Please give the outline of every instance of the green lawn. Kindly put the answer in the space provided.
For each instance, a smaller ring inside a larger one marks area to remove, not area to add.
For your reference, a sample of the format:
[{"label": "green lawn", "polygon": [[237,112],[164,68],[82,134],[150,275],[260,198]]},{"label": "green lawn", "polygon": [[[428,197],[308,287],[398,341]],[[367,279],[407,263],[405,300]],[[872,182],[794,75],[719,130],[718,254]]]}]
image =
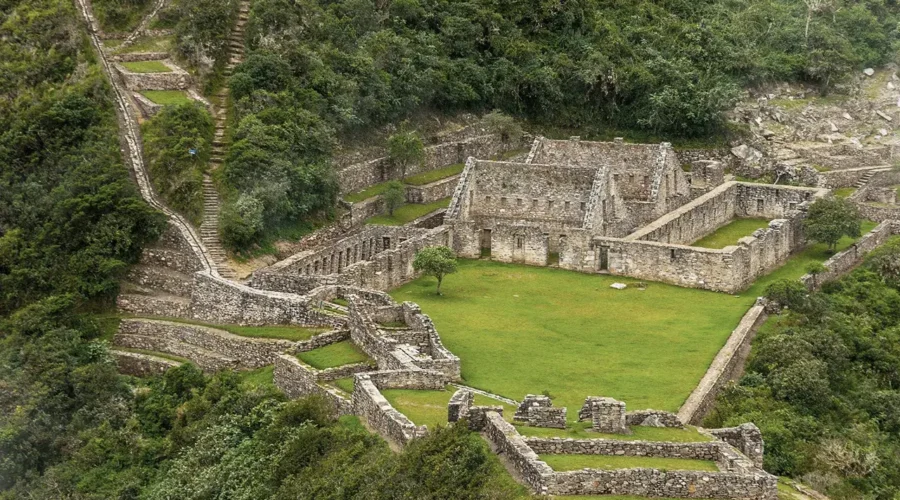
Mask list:
[{"label": "green lawn", "polygon": [[721,249],[731,245],[736,245],[741,238],[752,235],[756,230],[768,227],[769,219],[761,218],[740,218],[734,220],[710,234],[693,243],[692,246],[714,249]]},{"label": "green lawn", "polygon": [[159,52],[168,52],[174,45],[174,36],[164,36],[160,37],[140,37],[132,44],[127,47],[116,50],[117,53]]},{"label": "green lawn", "polygon": [[274,387],[274,382],[273,378],[274,366],[270,365],[254,370],[238,372],[243,383],[255,387],[260,387],[267,386]]},{"label": "green lawn", "polygon": [[597,469],[653,468],[664,470],[681,470],[714,471],[720,470],[713,461],[675,458],[641,457],[600,455],[547,454],[549,455],[538,455],[541,460],[546,462],[551,468],[557,471],[572,471],[586,468]]},{"label": "green lawn", "polygon": [[387,188],[388,182],[385,182],[373,185],[361,191],[344,195],[343,199],[348,202],[353,203],[361,202],[382,194]]},{"label": "green lawn", "polygon": [[[740,295],[755,297],[763,295],[767,286],[773,282],[782,279],[798,279],[806,273],[806,269],[811,263],[827,261],[834,253],[829,253],[826,244],[813,244],[794,254],[782,267],[759,279]],[[856,238],[843,237],[837,245],[837,252],[845,249],[855,242]],[[863,221],[861,230],[864,235],[878,225],[871,221]]]},{"label": "green lawn", "polygon": [[[389,389],[381,392],[393,407],[405,415],[417,425],[425,425],[432,428],[438,425],[447,425],[447,407],[450,399],[457,388],[450,386],[445,390],[441,391],[433,390],[421,390]],[[504,404],[497,400],[476,394],[474,404],[482,406],[495,406],[500,405],[504,407],[504,419],[511,420],[516,407]]]},{"label": "green lawn", "polygon": [[172,90],[145,90],[140,92],[141,94],[156,104],[167,105],[175,105],[193,102],[184,91]]},{"label": "green lawn", "polygon": [[119,63],[124,67],[130,71],[136,73],[154,73],[171,72],[172,69],[160,61],[135,61],[131,62],[125,62]]},{"label": "green lawn", "polygon": [[707,442],[713,439],[700,433],[693,427],[689,426],[684,429],[637,426],[631,427],[632,434],[626,435],[597,433],[588,431],[591,426],[591,422],[571,422],[568,429],[558,429],[534,427],[516,424],[520,435],[536,437],[553,437],[577,439],[602,439],[635,440],[672,442]]},{"label": "green lawn", "polygon": [[451,198],[447,197],[428,204],[406,204],[394,210],[393,217],[386,214],[379,215],[370,218],[365,222],[368,224],[391,225],[402,225],[407,223],[441,208],[445,208],[449,206]]},{"label": "green lawn", "polygon": [[460,174],[463,170],[465,166],[464,162],[445,167],[411,176],[404,179],[403,182],[408,185],[419,186],[428,184]]},{"label": "green lawn", "polygon": [[853,194],[858,189],[854,187],[848,187],[846,188],[842,188],[834,189],[833,192],[834,196],[838,198],[846,198]]},{"label": "green lawn", "polygon": [[336,379],[328,383],[340,389],[349,394],[352,394],[354,387],[354,377],[346,377],[344,378]]},{"label": "green lawn", "polygon": [[519,400],[526,394],[540,394],[547,389],[555,398],[554,405],[569,407],[569,420],[575,420],[585,396],[610,396],[626,402],[631,410],[651,408],[675,412],[694,388],[717,353],[754,299],[654,283],[642,291],[633,286],[625,290],[610,289],[612,282],[635,282],[628,278],[585,274],[555,269],[512,265],[486,261],[460,260],[459,272],[446,278],[442,297],[434,294],[434,278],[421,278],[391,292],[396,300],[416,302],[430,315],[446,347],[462,359],[462,376],[468,385]]},{"label": "green lawn", "polygon": [[192,361],[188,359],[178,356],[172,354],[149,350],[135,348],[131,348],[121,347],[116,346],[112,348],[115,350],[124,351],[158,357],[181,363],[192,363]]},{"label": "green lawn", "polygon": [[317,369],[325,369],[340,366],[368,361],[369,359],[357,346],[350,341],[346,340],[315,349],[310,351],[299,353],[297,357],[302,361]]},{"label": "green lawn", "polygon": [[[297,341],[306,340],[317,334],[330,331],[331,327],[323,327],[317,328],[288,325],[244,326],[229,324],[224,325],[207,323],[179,318],[174,318],[154,316],[139,316],[146,318],[208,327],[223,330],[236,335],[248,337],[278,339]],[[134,318],[139,317],[127,315],[97,317],[106,323],[104,329],[118,328],[118,321],[122,318]]]}]

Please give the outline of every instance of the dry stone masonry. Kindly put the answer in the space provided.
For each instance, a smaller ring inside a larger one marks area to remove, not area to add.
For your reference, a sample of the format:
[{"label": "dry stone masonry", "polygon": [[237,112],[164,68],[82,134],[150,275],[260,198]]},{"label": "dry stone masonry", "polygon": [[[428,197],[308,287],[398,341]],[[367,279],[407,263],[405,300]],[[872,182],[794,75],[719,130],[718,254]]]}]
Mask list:
[{"label": "dry stone masonry", "polygon": [[513,417],[515,421],[522,422],[534,427],[544,427],[565,429],[567,408],[556,408],[552,407],[552,402],[548,396],[529,395],[528,394],[518,407]]}]

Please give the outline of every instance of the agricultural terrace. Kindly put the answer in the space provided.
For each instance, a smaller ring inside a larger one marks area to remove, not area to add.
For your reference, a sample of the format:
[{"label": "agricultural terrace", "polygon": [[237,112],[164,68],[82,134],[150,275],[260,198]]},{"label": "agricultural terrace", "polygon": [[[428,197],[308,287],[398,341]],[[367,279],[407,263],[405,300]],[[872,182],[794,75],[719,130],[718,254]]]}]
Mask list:
[{"label": "agricultural terrace", "polygon": [[[558,269],[505,264],[484,260],[459,260],[459,272],[446,278],[443,296],[435,295],[435,279],[424,276],[391,292],[396,301],[415,301],[432,319],[446,347],[462,359],[462,377],[467,385],[519,400],[526,394],[549,392],[556,406],[568,406],[568,420],[574,420],[586,395],[603,395],[625,401],[630,410],[651,408],[675,412],[682,405],[742,317],[768,284],[779,279],[799,279],[810,262],[822,262],[830,256],[824,245],[815,244],[796,254],[781,268],[760,280],[739,296],[654,283],[641,290],[631,278],[576,273]],[[404,392],[398,405],[402,409],[414,396]],[[625,291],[609,288],[615,281],[631,285]],[[845,237],[838,246],[838,251],[849,246],[854,240]],[[870,231],[875,224],[865,222],[862,231]]]}]

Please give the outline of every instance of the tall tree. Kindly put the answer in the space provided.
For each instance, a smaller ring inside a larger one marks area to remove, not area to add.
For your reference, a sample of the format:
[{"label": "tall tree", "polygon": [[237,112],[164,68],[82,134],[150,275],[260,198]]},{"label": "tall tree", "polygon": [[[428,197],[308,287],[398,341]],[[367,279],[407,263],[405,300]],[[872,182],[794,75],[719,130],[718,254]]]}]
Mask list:
[{"label": "tall tree", "polygon": [[834,251],[836,244],[843,236],[858,237],[861,233],[861,219],[858,211],[855,207],[845,200],[833,197],[819,199],[810,206],[804,225],[808,237],[815,241],[827,244],[830,251]]},{"label": "tall tree", "polygon": [[424,248],[416,254],[413,263],[413,268],[417,271],[429,276],[434,276],[437,280],[437,294],[441,296],[441,286],[444,276],[457,272],[457,263],[456,258],[452,250],[444,246]]},{"label": "tall tree", "polygon": [[423,161],[425,157],[424,145],[422,140],[416,132],[410,131],[405,131],[393,135],[388,139],[389,153],[389,157],[392,163],[401,169],[401,178],[405,178],[408,167]]}]

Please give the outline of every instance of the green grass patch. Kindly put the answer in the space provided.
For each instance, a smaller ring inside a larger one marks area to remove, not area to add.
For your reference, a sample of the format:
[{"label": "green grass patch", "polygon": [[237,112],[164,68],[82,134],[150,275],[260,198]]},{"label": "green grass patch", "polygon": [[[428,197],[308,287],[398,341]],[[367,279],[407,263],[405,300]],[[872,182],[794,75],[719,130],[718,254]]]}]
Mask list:
[{"label": "green grass patch", "polygon": [[134,73],[158,73],[171,72],[172,70],[170,67],[160,61],[134,61],[130,62],[125,62],[119,63],[125,68]]},{"label": "green grass patch", "polygon": [[731,245],[736,245],[741,238],[752,235],[753,232],[759,229],[768,227],[769,219],[761,218],[740,218],[734,220],[710,234],[693,243],[692,246],[714,249],[721,249]]},{"label": "green grass patch", "polygon": [[817,171],[820,172],[827,172],[832,170],[831,167],[815,164],[811,166]]},{"label": "green grass patch", "polygon": [[516,424],[519,433],[525,436],[553,438],[553,437],[577,439],[597,439],[636,440],[670,442],[707,442],[713,439],[702,434],[694,427],[688,426],[683,429],[671,428],[661,428],[641,426],[634,426],[630,427],[632,434],[625,435],[590,432],[591,422],[570,422],[568,429],[557,429],[537,427]]},{"label": "green grass patch", "polygon": [[530,148],[524,148],[520,149],[516,149],[504,152],[493,156],[491,159],[495,161],[506,161],[510,159],[518,156],[525,155],[530,152]]},{"label": "green grass patch", "polygon": [[344,378],[336,379],[328,383],[340,389],[349,394],[352,394],[354,387],[354,377],[346,377]]},{"label": "green grass patch", "polygon": [[460,174],[466,165],[463,163],[458,163],[449,166],[411,176],[404,179],[403,182],[409,185],[419,186],[428,184]]},{"label": "green grass patch", "polygon": [[843,188],[834,189],[833,192],[834,196],[838,198],[846,198],[850,196],[858,190],[854,187],[847,187]]},{"label": "green grass patch", "polygon": [[335,298],[328,301],[334,304],[339,305],[344,307],[348,307],[349,306],[349,302],[345,299],[341,298]]},{"label": "green grass patch", "polygon": [[356,203],[361,202],[382,194],[387,188],[389,181],[377,184],[368,187],[364,190],[342,196],[344,200],[351,203]]},{"label": "green grass patch", "polygon": [[146,98],[157,104],[164,105],[175,105],[193,102],[184,91],[172,90],[145,90],[140,92]]},{"label": "green grass patch", "polygon": [[207,323],[179,318],[175,318],[156,316],[140,316],[122,315],[118,318],[132,318],[136,317],[174,322],[220,329],[236,335],[248,337],[262,338],[281,339],[295,341],[307,340],[313,336],[333,329],[328,327],[302,327],[290,325],[246,326],[234,325],[230,324],[224,325]]},{"label": "green grass patch", "polygon": [[442,297],[434,294],[434,278],[421,278],[391,292],[396,301],[414,301],[432,318],[445,346],[462,359],[462,376],[468,385],[514,399],[547,391],[556,398],[554,405],[568,407],[572,421],[586,396],[609,396],[626,402],[631,409],[677,410],[700,380],[711,362],[754,299],[651,282],[645,291],[632,287],[620,291],[609,288],[613,282],[635,283],[629,278],[586,274],[548,268],[513,265],[481,260],[460,260],[458,273],[446,277]]},{"label": "green grass patch", "polygon": [[191,360],[178,356],[172,354],[149,350],[134,348],[119,347],[117,346],[112,349],[120,351],[124,351],[152,356],[182,363],[192,363]]},{"label": "green grass patch", "polygon": [[107,49],[115,49],[119,47],[124,41],[124,39],[107,39],[102,41],[102,45]]},{"label": "green grass patch", "polygon": [[[827,250],[827,244],[817,243],[808,246],[803,250],[792,255],[784,265],[771,273],[759,279],[745,291],[741,293],[741,296],[755,297],[764,295],[766,287],[773,282],[783,279],[798,279],[806,274],[807,267],[813,263],[821,263],[835,255]],[[854,238],[844,237],[837,244],[836,251],[841,251],[851,245],[858,239]],[[862,221],[862,235],[877,227],[877,223],[870,221]]]},{"label": "green grass patch", "polygon": [[324,369],[351,364],[369,361],[368,356],[349,340],[346,340],[315,349],[310,351],[299,353],[297,357],[302,361],[317,369]]},{"label": "green grass patch", "polygon": [[367,219],[366,224],[391,225],[403,225],[441,208],[448,208],[452,197],[448,197],[428,204],[406,204],[394,210],[393,216],[386,214],[375,216]]},{"label": "green grass patch", "polygon": [[258,369],[247,371],[238,372],[241,379],[244,384],[255,387],[275,387],[273,378],[274,366],[270,365]]},{"label": "green grass patch", "polygon": [[663,470],[680,470],[715,471],[719,470],[715,463],[711,461],[690,459],[668,458],[596,455],[547,454],[549,455],[539,455],[540,460],[544,461],[552,468],[557,471],[572,471],[586,468],[593,469],[602,469],[651,468]]},{"label": "green grass patch", "polygon": [[[416,425],[425,425],[431,428],[440,425],[447,425],[447,409],[449,401],[456,390],[454,386],[448,386],[446,390],[423,390],[389,389],[381,392],[393,407],[405,415]],[[476,394],[474,399],[475,405],[486,406],[495,406],[500,405],[504,407],[504,418],[510,421],[515,410],[514,406],[504,404],[497,400]]]}]

